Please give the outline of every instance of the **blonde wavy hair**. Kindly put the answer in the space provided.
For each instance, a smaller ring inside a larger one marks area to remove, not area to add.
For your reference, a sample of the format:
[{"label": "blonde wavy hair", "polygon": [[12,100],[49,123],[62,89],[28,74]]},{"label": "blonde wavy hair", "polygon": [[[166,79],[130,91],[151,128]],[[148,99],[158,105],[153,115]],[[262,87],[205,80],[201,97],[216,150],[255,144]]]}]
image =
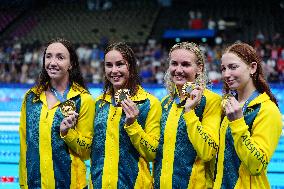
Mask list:
[{"label": "blonde wavy hair", "polygon": [[[198,65],[202,65],[202,71],[201,73],[196,75],[195,78],[197,78],[201,79],[207,83],[209,82],[206,72],[205,65],[205,58],[204,53],[203,53],[198,45],[192,42],[182,42],[176,44],[170,49],[169,54],[168,62],[170,63],[171,57],[171,53],[175,50],[180,49],[184,49],[189,51],[195,54],[196,58],[196,64]],[[172,79],[168,68],[164,77],[164,84],[166,88],[172,99],[174,98],[175,92],[175,85]]]}]

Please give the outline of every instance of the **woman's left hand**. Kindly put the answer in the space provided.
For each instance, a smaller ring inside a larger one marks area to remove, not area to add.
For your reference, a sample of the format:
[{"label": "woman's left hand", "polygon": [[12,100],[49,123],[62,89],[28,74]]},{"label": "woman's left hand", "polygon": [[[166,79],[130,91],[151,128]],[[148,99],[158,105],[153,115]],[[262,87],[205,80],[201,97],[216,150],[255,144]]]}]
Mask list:
[{"label": "woman's left hand", "polygon": [[122,108],[125,113],[126,117],[125,121],[126,125],[130,125],[134,123],[139,113],[139,110],[137,106],[133,101],[128,98],[124,100],[121,103]]},{"label": "woman's left hand", "polygon": [[226,104],[225,109],[226,115],[229,121],[233,121],[241,118],[242,116],[243,118],[242,108],[240,103],[233,97],[229,97],[228,102]]}]

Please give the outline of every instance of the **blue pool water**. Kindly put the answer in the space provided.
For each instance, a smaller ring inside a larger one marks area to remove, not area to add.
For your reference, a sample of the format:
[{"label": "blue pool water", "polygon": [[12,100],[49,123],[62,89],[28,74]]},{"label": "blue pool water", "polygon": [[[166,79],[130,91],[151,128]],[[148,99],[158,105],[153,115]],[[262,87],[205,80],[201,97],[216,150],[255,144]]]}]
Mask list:
[{"label": "blue pool water", "polygon": [[[27,91],[30,86],[26,85],[0,85],[0,188],[11,188],[15,189],[19,188],[18,179],[18,171],[19,149],[19,139],[18,130],[20,111],[22,100],[26,91]],[[284,189],[284,137],[283,134],[276,150],[273,156],[268,167],[268,175],[272,188],[279,189]],[[278,100],[280,111],[284,114],[284,85],[272,85],[272,91]],[[146,90],[158,97],[160,99],[166,95],[166,91],[162,86],[156,85],[145,85]],[[90,92],[94,97],[98,96],[101,92],[101,86],[90,86]],[[220,94],[221,94],[221,86],[220,85],[216,86],[213,86],[212,90]],[[2,182],[11,179],[10,182]],[[89,165],[89,162],[86,163]]]}]

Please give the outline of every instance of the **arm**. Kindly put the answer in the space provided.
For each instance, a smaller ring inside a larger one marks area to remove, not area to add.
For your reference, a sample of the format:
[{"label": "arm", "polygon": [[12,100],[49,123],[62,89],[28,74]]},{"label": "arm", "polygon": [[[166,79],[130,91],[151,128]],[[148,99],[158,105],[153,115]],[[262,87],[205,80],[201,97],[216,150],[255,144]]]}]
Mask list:
[{"label": "arm", "polygon": [[25,188],[26,185],[27,187],[27,180],[26,161],[26,152],[27,148],[26,143],[26,100],[26,96],[25,96],[23,101],[21,109],[20,122],[19,128],[20,142],[20,151],[19,170],[19,184],[21,188]]},{"label": "arm", "polygon": [[66,135],[62,137],[70,149],[77,153],[81,158],[85,160],[89,158],[90,154],[90,149],[92,141],[93,133],[93,126],[95,111],[95,104],[93,99],[91,95],[87,94],[82,94],[81,106],[78,119],[77,125],[73,128],[69,129]]},{"label": "arm", "polygon": [[129,136],[132,143],[137,150],[140,154],[142,156],[147,160],[152,162],[155,158],[156,152],[158,146],[160,134],[160,120],[162,112],[161,105],[157,98],[151,98],[150,101],[150,109],[147,116],[145,124],[145,129],[143,130],[141,126],[136,119],[133,124],[127,125],[124,126],[124,127]]},{"label": "arm", "polygon": [[263,109],[262,107],[253,124],[251,134],[248,130],[248,128],[243,117],[234,121],[230,122],[230,126],[232,133],[233,138],[236,151],[240,159],[248,169],[252,175],[259,175],[262,171],[266,169],[268,164],[276,148],[281,134],[282,128],[281,114],[278,109],[274,104],[275,103],[270,102],[270,107]]},{"label": "arm", "polygon": [[198,156],[204,161],[208,161],[216,155],[218,150],[219,140],[218,138],[219,134],[219,129],[221,118],[221,97],[215,95],[214,98],[207,98],[206,105],[204,110],[202,122],[200,122],[193,109],[183,115],[187,126],[187,130],[189,139],[193,145],[196,151]]}]

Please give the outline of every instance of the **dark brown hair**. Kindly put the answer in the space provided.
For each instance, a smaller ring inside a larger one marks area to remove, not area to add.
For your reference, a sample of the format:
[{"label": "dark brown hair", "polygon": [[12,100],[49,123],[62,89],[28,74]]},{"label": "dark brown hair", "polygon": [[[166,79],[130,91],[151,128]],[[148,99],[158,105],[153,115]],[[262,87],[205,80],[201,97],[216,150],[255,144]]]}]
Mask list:
[{"label": "dark brown hair", "polygon": [[37,92],[37,94],[39,94],[43,91],[47,90],[47,89],[50,84],[50,78],[46,70],[45,69],[45,57],[46,51],[49,46],[50,45],[54,43],[60,43],[66,47],[70,55],[70,63],[72,67],[69,71],[69,82],[71,83],[75,82],[88,91],[83,78],[82,75],[79,64],[78,57],[76,53],[75,49],[70,41],[67,40],[62,38],[55,38],[57,39],[53,39],[47,43],[46,47],[43,54],[43,63],[40,75],[39,75],[36,86]]},{"label": "dark brown hair", "polygon": [[[122,42],[117,42],[119,43],[114,43],[108,46],[105,50],[105,55],[109,52],[113,50],[120,52],[124,60],[128,62],[129,79],[125,87],[130,90],[130,94],[134,96],[138,89],[138,85],[140,85],[140,78],[138,72],[138,68],[137,61],[135,57],[135,55],[133,51],[126,43]],[[107,92],[110,92],[110,94],[113,94],[114,92],[113,86],[111,82],[105,76],[104,79],[104,98]]]},{"label": "dark brown hair", "polygon": [[[261,93],[266,93],[274,103],[278,106],[277,100],[276,99],[272,93],[267,82],[266,81],[264,77],[261,61],[261,59],[257,54],[254,48],[249,45],[245,43],[242,43],[238,42],[240,43],[235,43],[226,48],[223,54],[228,53],[232,53],[236,55],[243,61],[248,65],[252,63],[252,62],[256,62],[257,66],[256,72],[252,75],[251,76],[253,80],[253,83],[257,90]],[[228,93],[229,92],[229,88],[226,83],[225,83],[223,88],[224,92]]]}]

